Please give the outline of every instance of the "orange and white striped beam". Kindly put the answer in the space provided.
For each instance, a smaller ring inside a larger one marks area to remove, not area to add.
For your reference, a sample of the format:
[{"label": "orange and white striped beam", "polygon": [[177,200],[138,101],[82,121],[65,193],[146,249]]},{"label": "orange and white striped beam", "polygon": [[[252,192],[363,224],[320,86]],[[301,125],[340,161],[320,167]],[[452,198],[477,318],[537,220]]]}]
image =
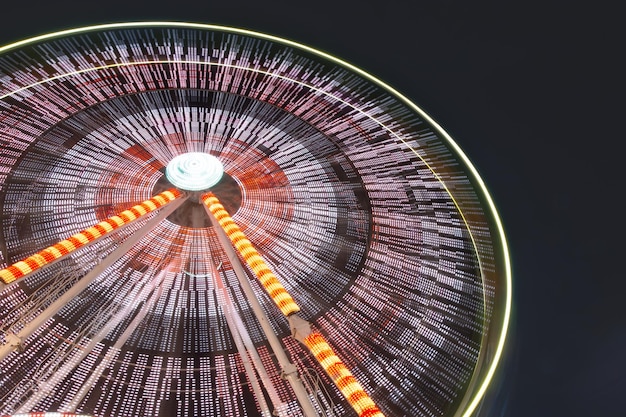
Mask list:
[{"label": "orange and white striped beam", "polygon": [[303,341],[304,345],[308,348],[353,408],[357,413],[359,417],[384,417],[383,414],[343,362],[339,358],[331,347],[320,333],[316,332],[311,332]]},{"label": "orange and white striped beam", "polygon": [[284,315],[288,316],[301,310],[297,304],[270,269],[245,235],[213,193],[206,193],[201,198],[203,202],[218,222],[236,249],[257,277],[264,288]]},{"label": "orange and white striped beam", "polygon": [[[297,304],[275,276],[259,254],[213,193],[207,193],[200,198],[213,215],[241,256],[247,263],[258,278],[263,286],[285,316],[292,320],[300,309]],[[320,333],[311,331],[308,323],[302,328],[306,334],[297,337],[310,351],[336,385],[340,391],[360,417],[385,417],[345,365]]]},{"label": "orange and white striped beam", "polygon": [[100,222],[94,226],[77,233],[62,241],[9,266],[4,269],[0,270],[0,281],[6,285],[12,283],[29,275],[52,263],[64,258],[76,250],[92,243],[106,235],[125,226],[149,213],[159,209],[179,198],[182,194],[179,190],[172,188],[157,195],[114,216]]}]

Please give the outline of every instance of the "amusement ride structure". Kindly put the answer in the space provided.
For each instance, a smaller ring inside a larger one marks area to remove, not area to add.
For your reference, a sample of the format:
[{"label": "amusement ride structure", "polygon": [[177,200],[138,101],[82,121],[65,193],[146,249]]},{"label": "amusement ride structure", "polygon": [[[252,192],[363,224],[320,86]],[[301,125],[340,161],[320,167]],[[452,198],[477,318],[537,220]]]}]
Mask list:
[{"label": "amusement ride structure", "polygon": [[431,416],[470,417],[479,407],[502,355],[511,307],[511,276],[505,237],[495,207],[479,175],[456,143],[423,111],[387,85],[351,65],[308,47],[267,35],[217,26],[164,22],[147,22],[86,27],[33,38],[0,49],[0,415],[61,417],[210,416]]}]

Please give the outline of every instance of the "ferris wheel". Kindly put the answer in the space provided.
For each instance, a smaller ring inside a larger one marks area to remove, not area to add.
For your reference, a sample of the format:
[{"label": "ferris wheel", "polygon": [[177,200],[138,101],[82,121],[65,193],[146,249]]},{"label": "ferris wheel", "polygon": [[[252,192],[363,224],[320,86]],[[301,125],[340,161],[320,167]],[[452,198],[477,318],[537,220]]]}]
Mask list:
[{"label": "ferris wheel", "polygon": [[218,26],[165,22],[147,22],[87,27],[36,37],[0,49],[0,415],[132,417],[137,416],[471,416],[482,400],[502,355],[511,308],[511,275],[506,242],[497,212],[480,176],[457,144],[428,115],[394,89],[354,66],[312,48],[268,35]]}]

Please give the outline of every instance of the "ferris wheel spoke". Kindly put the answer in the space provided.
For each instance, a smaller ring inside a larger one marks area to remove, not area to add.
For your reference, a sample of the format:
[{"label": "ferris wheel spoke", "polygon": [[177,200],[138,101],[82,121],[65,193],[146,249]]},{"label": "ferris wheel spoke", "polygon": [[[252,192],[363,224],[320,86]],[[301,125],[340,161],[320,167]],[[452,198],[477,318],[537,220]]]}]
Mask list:
[{"label": "ferris wheel spoke", "polygon": [[179,190],[172,188],[161,193],[114,216],[108,218],[92,226],[65,239],[5,268],[0,271],[0,292],[6,286],[31,275],[65,258],[77,250],[89,246],[112,232],[121,230],[135,221],[177,200],[181,200],[182,194]]},{"label": "ferris wheel spoke", "polygon": [[339,390],[360,417],[385,417],[353,375],[346,365],[341,360],[320,332],[312,331],[308,322],[297,315],[300,308],[288,292],[273,273],[260,255],[214,194],[209,192],[203,195],[201,199],[213,223],[217,223],[235,248],[251,269],[274,302],[289,321],[293,336],[308,349],[335,384]]},{"label": "ferris wheel spoke", "polygon": [[[5,343],[0,346],[0,362],[15,350],[23,350],[25,341],[50,319],[56,315],[65,305],[84,290],[92,282],[108,268],[128,252],[142,239],[146,236],[185,201],[186,196],[175,190],[168,192],[173,198],[169,201],[161,204],[162,209],[131,236],[118,245],[109,255],[101,260],[96,266],[58,298],[50,303],[48,307],[28,322],[18,331],[12,331],[10,326],[4,326],[9,331],[4,335]],[[160,194],[152,198],[162,201]],[[20,317],[16,321],[21,321]]]},{"label": "ferris wheel spoke", "polygon": [[[247,275],[227,232],[220,224],[217,216],[212,212],[221,209],[220,215],[222,219],[222,223],[230,217],[217,198],[211,192],[199,198],[204,204],[205,209],[222,247],[228,258],[248,302],[263,331],[281,369],[281,375],[290,385],[293,391],[305,417],[316,417],[319,416],[311,401],[310,397],[298,375],[297,368],[291,361],[285,352],[284,347],[275,333],[250,283]],[[205,202],[211,196],[216,200],[208,200],[214,203],[210,206]],[[231,220],[230,227],[240,228]],[[299,309],[294,300],[292,308]]]}]

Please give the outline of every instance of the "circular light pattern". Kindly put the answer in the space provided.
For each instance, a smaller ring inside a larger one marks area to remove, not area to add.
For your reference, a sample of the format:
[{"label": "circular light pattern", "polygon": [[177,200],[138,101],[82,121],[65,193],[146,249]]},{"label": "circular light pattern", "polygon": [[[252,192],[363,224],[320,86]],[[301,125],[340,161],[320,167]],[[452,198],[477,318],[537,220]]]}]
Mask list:
[{"label": "circular light pattern", "polygon": [[[479,175],[458,146],[428,115],[392,88],[353,66],[311,48],[263,34],[209,25],[154,22],[98,26],[60,32],[0,48],[0,266],[14,263],[129,208],[174,185],[191,192],[213,187],[237,225],[300,308],[302,318],[312,323],[385,416],[470,416],[480,403],[502,354],[511,307],[510,265],[503,229],[492,201]],[[302,416],[293,391],[283,379],[272,352],[201,204],[188,201],[124,254],[24,342],[25,351],[12,353],[0,362],[0,415],[46,409],[72,409],[110,417],[226,415],[261,415],[261,403],[254,394],[224,312],[235,315],[263,365],[286,416]],[[95,267],[149,220],[139,220],[4,290],[0,295],[0,338],[10,337],[76,280]],[[352,408],[306,349],[292,338],[287,320],[248,269],[254,291],[293,363],[302,375],[315,373],[327,389],[319,389],[319,409],[332,409],[337,416],[349,416]],[[225,180],[215,185],[204,179],[214,168],[202,162],[208,155],[223,164]]]},{"label": "circular light pattern", "polygon": [[222,164],[219,159],[209,154],[198,152],[188,152],[175,157],[166,165],[166,177],[172,184],[182,190],[191,191],[198,191],[207,190],[217,184],[221,179],[224,173],[224,169]]}]

